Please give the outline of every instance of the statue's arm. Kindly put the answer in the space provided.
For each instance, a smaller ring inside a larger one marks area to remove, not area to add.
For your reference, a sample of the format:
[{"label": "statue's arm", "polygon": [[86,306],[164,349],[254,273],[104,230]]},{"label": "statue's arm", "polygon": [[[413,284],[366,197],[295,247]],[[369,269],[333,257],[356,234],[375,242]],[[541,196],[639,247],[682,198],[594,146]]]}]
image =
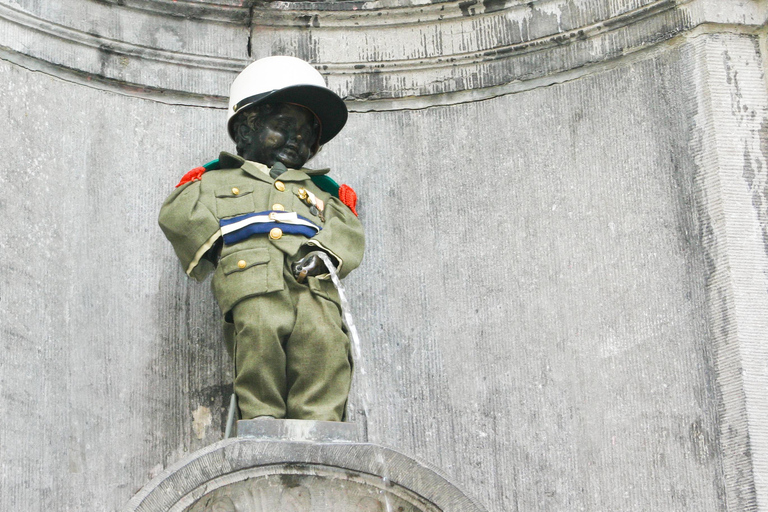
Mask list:
[{"label": "statue's arm", "polygon": [[177,188],[166,200],[161,207],[159,217],[159,224],[165,235],[171,243],[186,273],[197,280],[202,280],[214,267],[214,263],[204,256],[216,243],[220,236],[220,228],[218,219],[205,204],[202,200],[202,182],[198,180],[187,183]]},{"label": "statue's arm", "polygon": [[339,277],[343,278],[358,266],[362,260],[365,246],[363,227],[359,219],[348,207],[335,197],[331,197],[327,202],[324,210],[325,222],[322,230],[305,243],[312,249],[321,249],[328,253],[336,260]]}]

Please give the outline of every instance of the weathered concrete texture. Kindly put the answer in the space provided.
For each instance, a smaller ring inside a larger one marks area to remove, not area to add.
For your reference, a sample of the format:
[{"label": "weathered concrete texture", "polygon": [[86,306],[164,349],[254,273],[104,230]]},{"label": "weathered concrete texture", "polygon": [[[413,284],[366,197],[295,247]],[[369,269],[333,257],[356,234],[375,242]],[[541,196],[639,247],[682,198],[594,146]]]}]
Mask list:
[{"label": "weathered concrete texture", "polygon": [[691,30],[713,30],[713,24],[736,24],[756,30],[768,20],[768,3],[752,0],[461,0],[428,2],[411,0],[291,2],[233,1],[226,2],[151,0],[61,0],[52,3],[35,0],[0,0],[0,32],[5,35],[0,55],[30,69],[38,69],[73,80],[134,95],[141,94],[164,102],[218,106],[226,104],[229,83],[251,58],[287,53],[310,61],[328,77],[329,85],[359,110],[384,110],[469,101],[570,79],[574,71],[609,64],[615,60]]},{"label": "weathered concrete texture", "polygon": [[238,438],[222,441],[192,454],[165,471],[138,493],[123,510],[127,512],[190,512],[217,511],[236,512],[309,511],[390,512],[480,512],[484,510],[452,485],[437,471],[396,451],[371,444],[349,443],[314,443],[279,440],[261,440]]},{"label": "weathered concrete texture", "polygon": [[[368,237],[366,261],[346,282],[363,342],[364,358],[355,364],[369,376],[351,396],[355,421],[367,419],[369,440],[442,467],[451,482],[494,512],[580,510],[766,510],[768,474],[765,337],[768,302],[766,95],[761,35],[730,25],[707,27],[598,68],[580,69],[556,86],[530,80],[516,94],[440,107],[353,114],[345,131],[324,149],[312,165],[334,167],[334,177],[357,188]],[[231,387],[215,306],[207,286],[187,281],[155,222],[159,205],[183,173],[229,149],[223,110],[161,103],[62,80],[0,60],[3,166],[0,175],[0,212],[6,220],[0,234],[0,322],[4,355],[0,364],[0,510],[116,510],[164,468],[221,438]],[[678,4],[684,13],[735,23],[757,20],[765,2],[730,2],[727,13],[713,1]],[[32,2],[39,15],[56,13],[52,3]],[[615,1],[602,4],[623,9],[646,4]]]},{"label": "weathered concrete texture", "polygon": [[768,381],[768,347],[765,342],[768,331],[768,195],[768,98],[757,38],[723,36],[698,39],[694,68],[698,74],[695,110],[692,114],[698,126],[692,143],[698,169],[696,187],[705,253],[709,317],[715,355],[717,383],[720,396],[721,444],[725,467],[727,505],[734,510],[751,509],[768,510],[768,397],[765,392]]},{"label": "weathered concrete texture", "polygon": [[172,190],[180,171],[210,158],[211,148],[226,145],[226,132],[204,129],[221,122],[221,111],[170,107],[74,85],[0,62],[4,84],[2,92],[3,117],[0,145],[5,151],[1,174],[0,210],[7,221],[1,231],[0,319],[4,354],[0,372],[3,414],[0,423],[2,460],[0,510],[116,510],[147,481],[148,477],[187,453],[220,439],[231,387],[216,325],[216,306],[206,286],[189,286],[162,239],[156,220],[161,197]]},{"label": "weathered concrete texture", "polygon": [[685,63],[693,51],[686,48],[564,85],[460,107],[380,114],[375,119],[356,115],[340,140],[342,147],[356,147],[372,129],[385,138],[376,148],[397,147],[397,151],[333,151],[322,162],[354,171],[364,203],[360,210],[372,244],[364,275],[353,277],[354,298],[376,393],[370,420],[371,440],[400,447],[445,469],[463,489],[476,489],[478,499],[496,510],[719,510],[723,488],[707,323],[703,256],[692,206],[695,163],[688,144],[696,123],[683,114],[695,83]]}]

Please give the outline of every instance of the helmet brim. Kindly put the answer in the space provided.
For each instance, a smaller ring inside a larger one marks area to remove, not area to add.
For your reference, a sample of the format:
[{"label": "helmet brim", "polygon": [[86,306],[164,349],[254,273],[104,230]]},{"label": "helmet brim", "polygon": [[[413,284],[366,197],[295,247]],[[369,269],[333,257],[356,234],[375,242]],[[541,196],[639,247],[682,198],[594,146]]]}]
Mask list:
[{"label": "helmet brim", "polygon": [[318,144],[323,145],[335,137],[345,125],[348,117],[348,112],[344,101],[332,91],[326,88],[308,84],[299,84],[259,94],[243,99],[234,108],[236,113],[230,117],[228,124],[228,131],[231,138],[235,140],[233,129],[234,120],[240,112],[261,104],[290,103],[304,107],[313,112],[320,124],[321,128]]}]

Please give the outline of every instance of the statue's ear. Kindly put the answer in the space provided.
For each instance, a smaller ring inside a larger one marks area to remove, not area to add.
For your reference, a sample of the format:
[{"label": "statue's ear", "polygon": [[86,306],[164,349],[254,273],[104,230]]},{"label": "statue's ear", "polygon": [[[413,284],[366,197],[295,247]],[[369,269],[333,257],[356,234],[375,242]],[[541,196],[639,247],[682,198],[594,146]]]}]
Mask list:
[{"label": "statue's ear", "polygon": [[236,129],[235,137],[238,142],[241,141],[245,142],[250,140],[252,135],[252,131],[250,127],[245,123],[239,123]]}]

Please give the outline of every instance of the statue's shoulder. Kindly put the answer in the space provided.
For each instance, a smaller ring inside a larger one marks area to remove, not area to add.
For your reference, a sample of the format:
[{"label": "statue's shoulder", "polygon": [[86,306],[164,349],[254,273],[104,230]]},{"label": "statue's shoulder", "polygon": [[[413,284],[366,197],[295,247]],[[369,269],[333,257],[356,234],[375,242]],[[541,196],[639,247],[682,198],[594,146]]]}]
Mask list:
[{"label": "statue's shoulder", "polygon": [[245,162],[245,159],[239,156],[226,152],[221,152],[218,158],[204,165],[208,170],[215,170],[238,169],[242,167]]},{"label": "statue's shoulder", "polygon": [[202,166],[196,167],[184,174],[184,175],[176,186],[177,188],[187,183],[194,181],[200,181],[206,172],[230,169],[236,169],[242,166],[245,160],[238,156],[225,152],[221,152],[218,158],[210,161]]},{"label": "statue's shoulder", "polygon": [[312,181],[318,188],[339,199],[357,216],[356,206],[357,204],[357,195],[353,189],[348,185],[344,184],[340,185],[328,175],[329,169],[323,169],[314,171],[306,170],[304,171],[309,174]]},{"label": "statue's shoulder", "polygon": [[321,190],[333,196],[338,197],[339,184],[329,176],[326,174],[331,170],[329,169],[316,170],[304,169],[302,170],[307,174],[308,174],[312,182]]}]

